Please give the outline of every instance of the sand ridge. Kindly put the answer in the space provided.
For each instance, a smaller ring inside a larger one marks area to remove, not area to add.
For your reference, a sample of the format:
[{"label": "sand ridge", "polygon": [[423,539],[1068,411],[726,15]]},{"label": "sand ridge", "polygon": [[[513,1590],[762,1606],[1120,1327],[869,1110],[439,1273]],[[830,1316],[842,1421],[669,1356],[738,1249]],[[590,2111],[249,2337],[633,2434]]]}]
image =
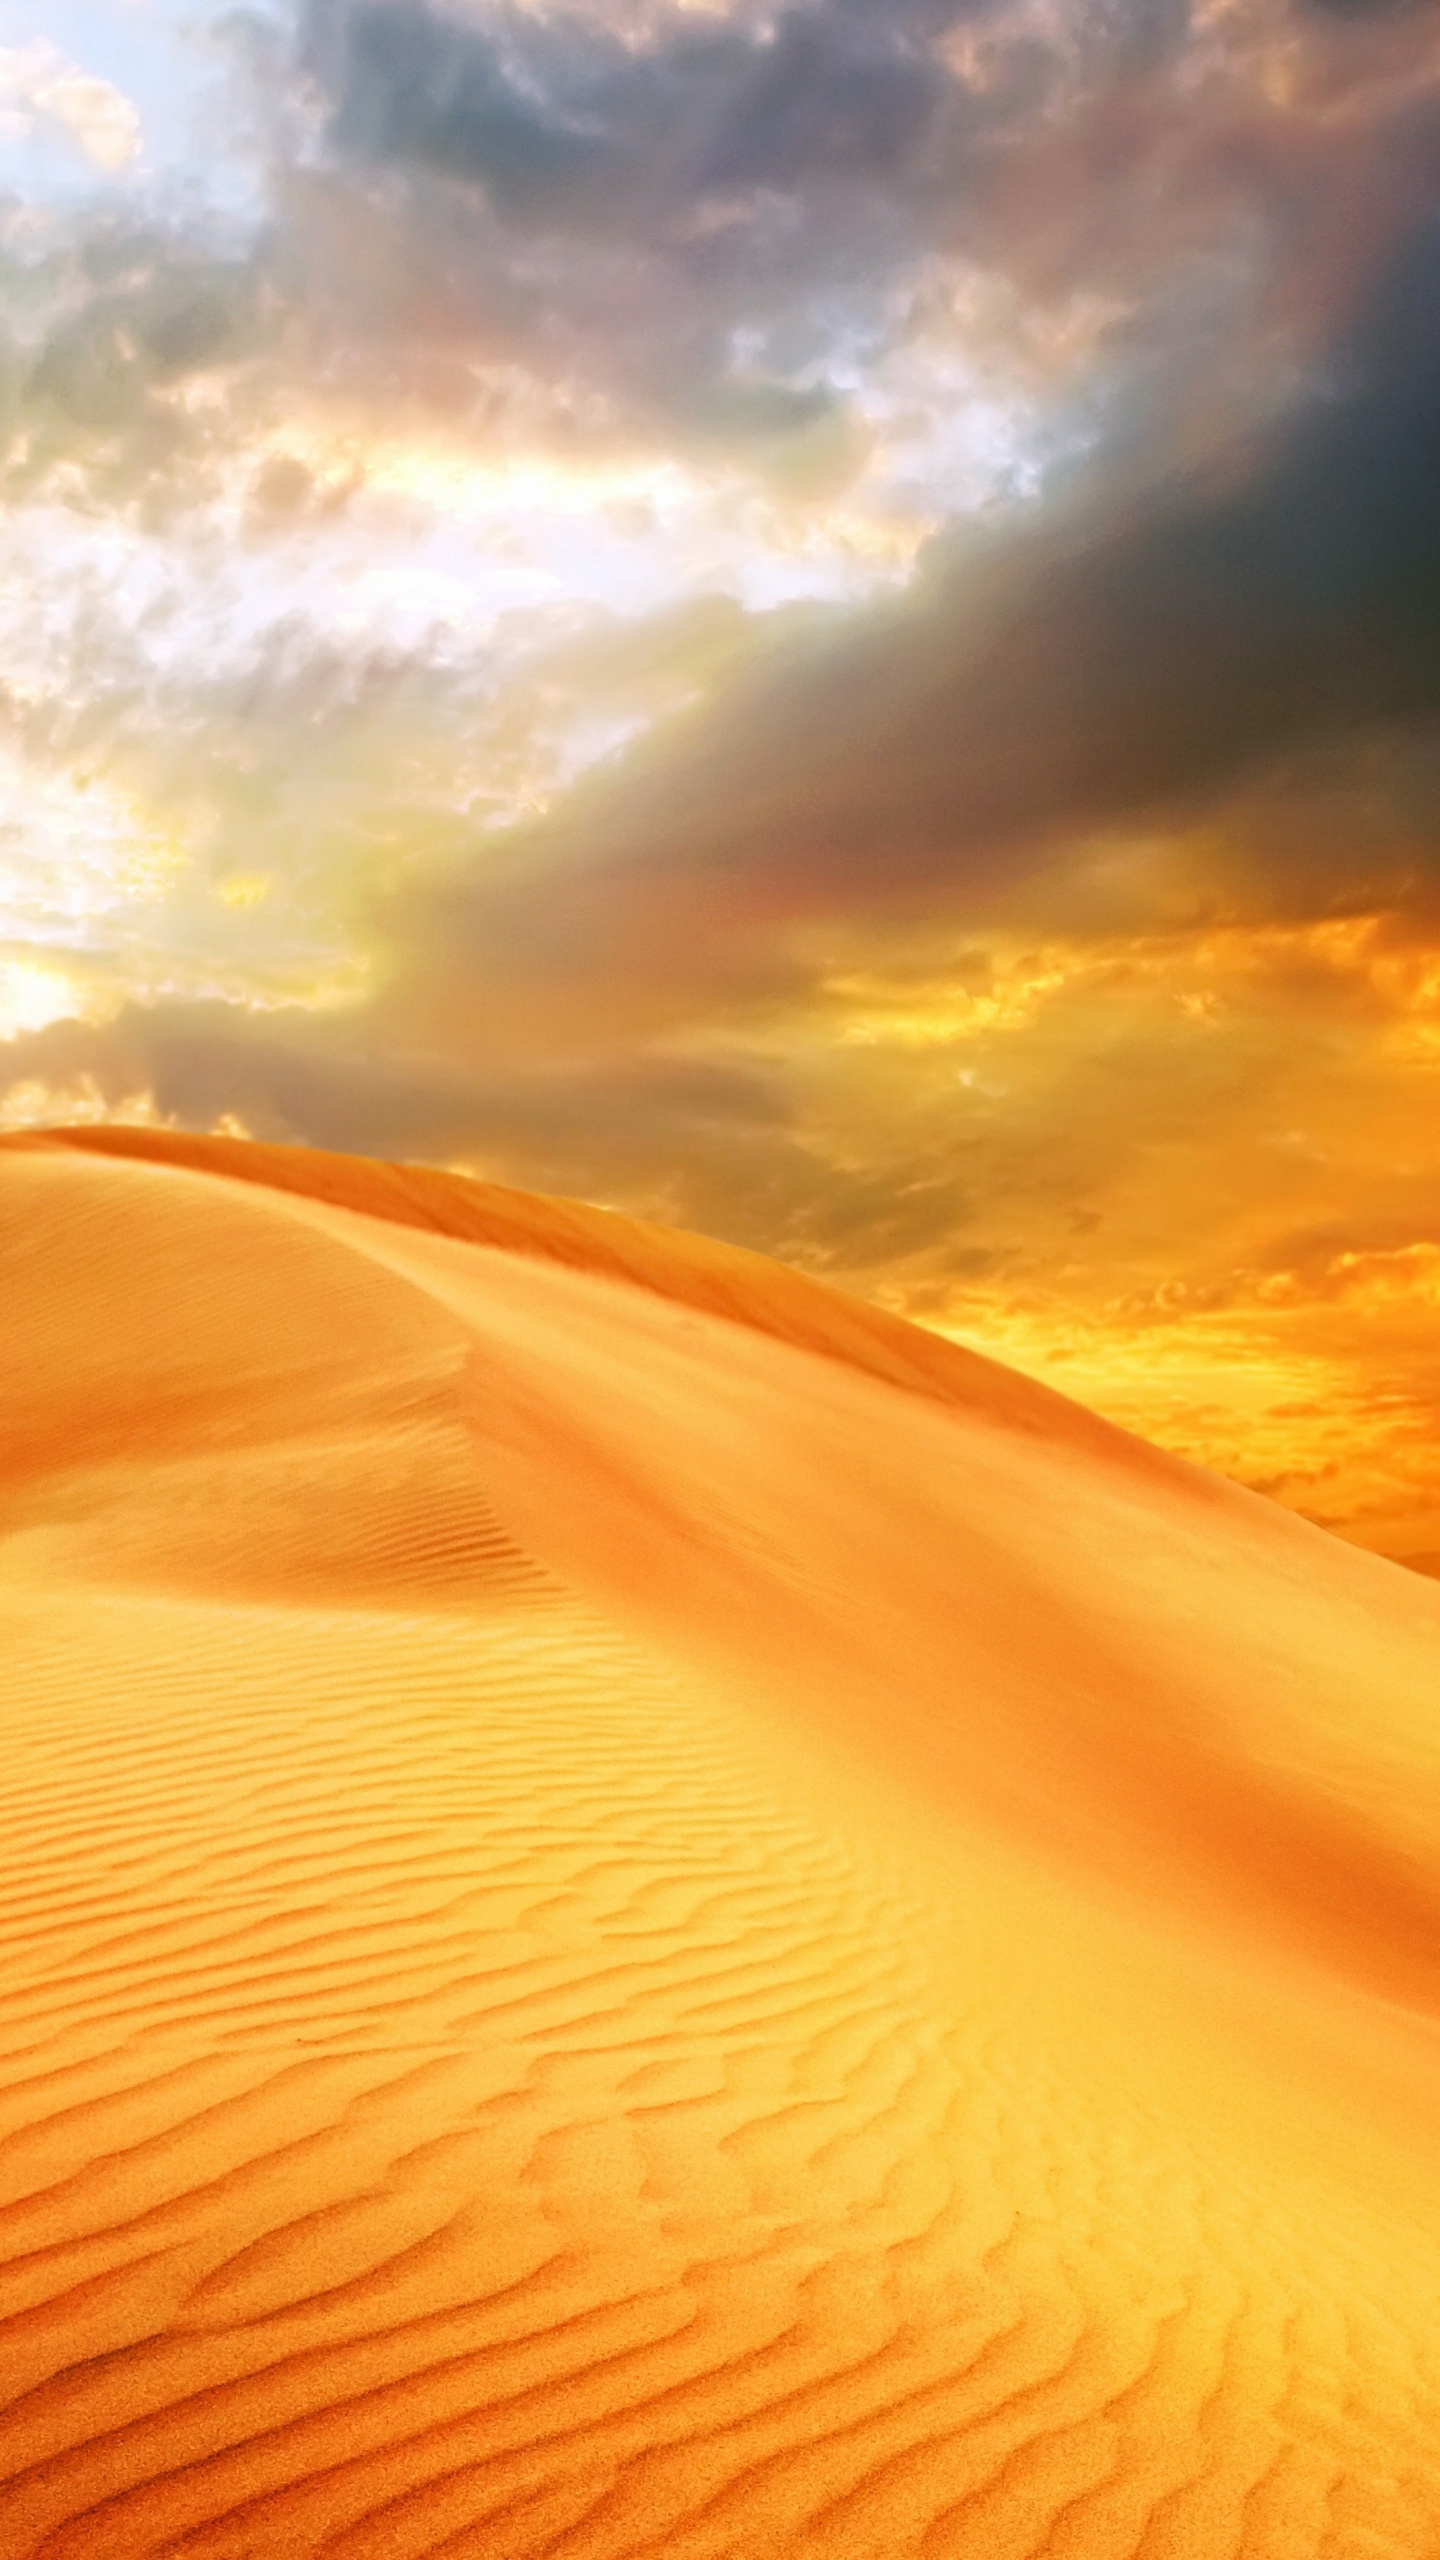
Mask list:
[{"label": "sand ridge", "polygon": [[80,1132],[0,1148],[0,1630],[6,1686],[0,1875],[0,2554],[20,2560],[106,2555],[497,2555],[1111,2560],[1428,2558],[1440,2543],[1440,2045],[1440,1591],[1114,1433],[1036,1388],[750,1258],[447,1177],[152,1133]]},{"label": "sand ridge", "polygon": [[69,1146],[85,1152],[192,1167],[395,1223],[492,1246],[597,1276],[627,1279],[676,1302],[729,1318],[945,1403],[978,1404],[1015,1425],[1109,1450],[1124,1447],[1133,1461],[1170,1474],[1183,1464],[1018,1372],[753,1252],[673,1229],[657,1227],[575,1200],[540,1196],[419,1165],[349,1157],[314,1149],[128,1127],[87,1127],[0,1139],[9,1148]]}]

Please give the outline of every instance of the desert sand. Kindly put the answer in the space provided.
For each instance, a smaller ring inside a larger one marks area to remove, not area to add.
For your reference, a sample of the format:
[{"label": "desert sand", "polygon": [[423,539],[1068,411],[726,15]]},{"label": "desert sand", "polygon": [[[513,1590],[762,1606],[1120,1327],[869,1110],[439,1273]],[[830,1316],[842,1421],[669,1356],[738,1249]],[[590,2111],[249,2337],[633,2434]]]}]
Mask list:
[{"label": "desert sand", "polygon": [[1440,1589],[1162,1455],[1016,1376],[750,1256],[460,1179],[229,1142],[90,1130],[0,1148],[0,2367],[2,2560],[719,2560],[1433,2560],[1440,2547]]}]

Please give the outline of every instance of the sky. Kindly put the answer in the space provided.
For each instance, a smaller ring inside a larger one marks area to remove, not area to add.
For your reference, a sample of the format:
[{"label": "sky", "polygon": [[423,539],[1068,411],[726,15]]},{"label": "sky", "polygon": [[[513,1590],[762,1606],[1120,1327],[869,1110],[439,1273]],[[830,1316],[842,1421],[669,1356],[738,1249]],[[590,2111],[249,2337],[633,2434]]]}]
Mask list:
[{"label": "sky", "polygon": [[0,0],[0,1126],[134,1120],[429,1161],[666,1220],[771,1252],[1001,1357],[1368,1546],[1440,1573],[1440,11],[1420,0]]}]

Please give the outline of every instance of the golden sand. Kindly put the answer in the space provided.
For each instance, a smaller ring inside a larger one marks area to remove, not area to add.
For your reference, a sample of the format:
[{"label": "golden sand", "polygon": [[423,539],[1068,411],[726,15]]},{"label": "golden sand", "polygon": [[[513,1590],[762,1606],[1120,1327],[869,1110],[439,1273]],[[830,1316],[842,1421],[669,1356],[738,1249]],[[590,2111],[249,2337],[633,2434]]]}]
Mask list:
[{"label": "golden sand", "polygon": [[454,1178],[227,1143],[94,1131],[0,1148],[0,2560],[1165,2560],[1436,2560],[1440,2514],[1440,1589],[1137,1443],[1017,1377],[748,1256]]}]

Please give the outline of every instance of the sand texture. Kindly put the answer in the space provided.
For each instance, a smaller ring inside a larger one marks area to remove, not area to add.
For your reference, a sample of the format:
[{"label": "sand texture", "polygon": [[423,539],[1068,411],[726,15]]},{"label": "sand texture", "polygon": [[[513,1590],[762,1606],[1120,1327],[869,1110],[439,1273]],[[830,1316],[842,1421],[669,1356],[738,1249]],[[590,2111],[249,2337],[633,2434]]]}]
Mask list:
[{"label": "sand texture", "polygon": [[230,1143],[94,1132],[0,1148],[0,2560],[1034,2560],[1433,2560],[1440,2551],[1440,1589],[1145,1447],[1035,1386],[752,1257],[459,1179]]}]

